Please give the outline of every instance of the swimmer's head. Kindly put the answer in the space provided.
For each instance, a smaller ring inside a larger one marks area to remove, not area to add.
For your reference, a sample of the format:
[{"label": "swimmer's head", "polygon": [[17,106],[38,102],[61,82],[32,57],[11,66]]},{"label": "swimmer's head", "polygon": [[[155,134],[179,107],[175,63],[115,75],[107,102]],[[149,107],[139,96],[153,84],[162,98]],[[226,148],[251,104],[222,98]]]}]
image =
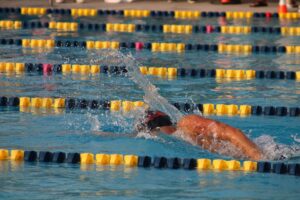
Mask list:
[{"label": "swimmer's head", "polygon": [[173,124],[169,116],[166,114],[160,111],[155,111],[147,110],[143,118],[139,122],[136,126],[137,131],[144,131],[149,130],[147,131],[152,131],[158,128],[166,126],[172,126]]}]

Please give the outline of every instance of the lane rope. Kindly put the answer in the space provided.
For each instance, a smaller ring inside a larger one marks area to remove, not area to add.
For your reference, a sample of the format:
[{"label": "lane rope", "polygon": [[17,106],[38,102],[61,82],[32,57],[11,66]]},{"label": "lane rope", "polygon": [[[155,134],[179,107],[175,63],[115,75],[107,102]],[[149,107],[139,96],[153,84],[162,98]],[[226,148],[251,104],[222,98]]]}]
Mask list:
[{"label": "lane rope", "polygon": [[108,15],[135,18],[156,17],[171,18],[183,20],[188,19],[195,19],[217,17],[224,17],[228,19],[240,19],[263,18],[271,18],[283,20],[284,19],[292,20],[296,20],[300,18],[300,14],[296,12],[281,13],[261,12],[255,12],[229,11],[225,12],[199,11],[177,10],[173,11],[165,11],[143,10],[136,10],[130,9],[126,10],[104,10],[76,8],[70,9],[46,8],[28,7],[14,8],[4,7],[0,7],[0,13],[7,14],[11,13],[15,14],[28,15],[33,15],[40,16],[48,14],[66,15],[70,16],[79,17],[87,17],[106,16]]},{"label": "lane rope", "polygon": [[227,53],[242,54],[247,55],[253,53],[279,53],[296,54],[300,54],[300,46],[296,45],[278,46],[262,46],[243,44],[244,45],[236,44],[203,44],[177,43],[167,42],[169,43],[161,42],[154,42],[150,43],[144,42],[130,42],[108,41],[95,41],[89,40],[85,41],[71,40],[56,40],[48,39],[50,40],[38,39],[12,39],[2,38],[0,41],[0,45],[13,45],[22,46],[22,48],[40,49],[47,50],[52,49],[55,47],[80,48],[85,48],[89,50],[98,49],[115,49],[128,48],[132,49],[137,50],[147,49],[153,52],[164,52],[183,53],[186,51],[202,51],[223,53]]},{"label": "lane rope", "polygon": [[[140,66],[139,68],[141,73],[144,75],[149,75],[172,79],[176,77],[208,78],[212,78],[230,80],[235,80],[239,81],[241,80],[262,79],[266,79],[281,80],[283,79],[300,81],[300,71],[276,71],[270,70],[266,71],[262,70],[256,70],[230,69],[215,69],[193,68],[185,69],[187,68],[163,67],[156,67]],[[124,75],[128,72],[126,66],[116,66],[98,65],[76,64],[60,64],[38,63],[24,63],[4,62],[0,62],[0,73],[6,73],[10,75],[15,72],[17,76],[25,72],[28,73],[35,73],[38,75],[47,75],[49,76],[57,74],[68,74],[93,75],[101,73],[106,74]]]},{"label": "lane rope", "polygon": [[[116,100],[98,100],[78,99],[74,98],[52,97],[12,97],[0,96],[0,107],[19,107],[20,112],[27,112],[29,108],[38,109],[64,109],[68,110],[79,109],[109,110],[113,112],[128,112],[143,107],[147,107],[149,106],[142,101]],[[300,116],[300,107],[272,106],[249,105],[245,104],[241,105],[235,104],[217,104],[207,103],[199,104],[176,102],[171,103],[179,110],[187,113],[191,112],[195,110],[199,110],[205,115],[234,116],[239,116],[243,117],[252,115],[275,116],[279,116],[283,117],[285,116],[296,117]]]},{"label": "lane rope", "polygon": [[239,34],[261,33],[288,36],[300,36],[300,27],[276,27],[238,26],[214,26],[208,25],[204,26],[190,25],[162,24],[163,25],[151,24],[118,24],[108,23],[104,24],[92,23],[62,22],[51,21],[47,22],[35,21],[31,22],[27,22],[8,20],[0,20],[0,26],[3,30],[20,29],[28,29],[45,28],[53,30],[73,32],[82,31],[105,32],[125,32],[129,33],[136,32],[149,32],[169,34],[170,33],[183,34],[202,33],[206,33]]},{"label": "lane rope", "polygon": [[300,164],[296,163],[272,162],[265,162],[243,161],[241,166],[241,161],[235,160],[231,160],[215,159],[213,160],[205,158],[186,158],[182,159],[177,157],[167,158],[162,156],[158,157],[143,156],[131,155],[98,153],[94,155],[93,153],[69,153],[59,152],[39,151],[41,152],[33,151],[26,151],[18,149],[9,150],[5,149],[0,149],[0,163],[4,161],[10,161],[14,162],[18,161],[52,163],[62,163],[86,165],[107,165],[131,167],[153,168],[160,169],[171,169],[202,170],[207,170],[214,172],[226,171],[239,172],[237,171],[267,173],[286,174],[300,176]]}]

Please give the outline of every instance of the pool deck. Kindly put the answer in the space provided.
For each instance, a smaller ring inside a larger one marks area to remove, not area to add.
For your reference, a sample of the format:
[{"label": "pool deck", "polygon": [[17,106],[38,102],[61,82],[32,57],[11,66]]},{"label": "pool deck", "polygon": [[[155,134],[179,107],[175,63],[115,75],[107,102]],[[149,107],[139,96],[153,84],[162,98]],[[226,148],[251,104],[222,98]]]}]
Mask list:
[{"label": "pool deck", "polygon": [[[67,0],[67,2],[62,4],[54,4],[54,7],[59,8],[86,8],[109,9],[136,9],[159,10],[188,10],[211,11],[241,11],[264,12],[277,12],[277,7],[278,3],[276,2],[269,3],[269,7],[265,7],[255,8],[249,7],[251,1],[242,1],[247,3],[235,5],[229,5],[213,4],[208,1],[202,2],[202,0],[193,4],[190,4],[185,1],[176,2],[168,3],[167,0],[155,0],[155,2],[146,0],[140,0],[130,3],[111,4],[105,3],[101,0],[86,0],[86,2],[82,4],[75,3],[71,0]],[[0,0],[0,7],[50,7],[48,0]],[[214,2],[219,2],[216,0],[214,0]]]}]

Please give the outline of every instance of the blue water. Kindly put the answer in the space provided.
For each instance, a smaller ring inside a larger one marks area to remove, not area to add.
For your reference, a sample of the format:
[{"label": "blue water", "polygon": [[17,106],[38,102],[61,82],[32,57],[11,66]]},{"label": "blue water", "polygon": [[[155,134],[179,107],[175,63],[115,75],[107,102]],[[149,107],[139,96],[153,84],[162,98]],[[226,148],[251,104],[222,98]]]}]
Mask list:
[{"label": "blue water", "polygon": [[[85,166],[61,164],[35,164],[7,162],[3,160],[0,164],[0,199],[84,199],[88,198],[97,199],[101,198],[112,199],[173,199],[177,198],[204,199],[210,198],[223,199],[299,199],[299,177],[283,175],[235,172],[212,172],[177,170],[165,170],[115,167]],[[132,114],[112,113],[108,111],[73,110],[75,111],[33,109],[20,112],[18,108],[0,108],[0,148],[73,152],[114,153],[189,158],[232,158],[211,153],[172,137],[161,135],[157,137],[131,137],[133,121]],[[240,104],[286,106],[299,106],[300,82],[289,80],[250,80],[218,82],[214,79],[177,78],[173,81],[156,77],[148,77],[153,84],[160,89],[160,94],[172,102],[219,103],[233,103]],[[61,75],[43,76],[32,73],[20,75],[2,73],[0,77],[0,96],[54,96],[93,99],[103,99],[142,100],[144,93],[129,77],[100,74],[95,76],[72,75]],[[154,53],[144,50],[131,52],[137,61],[144,65],[153,66],[196,68],[221,68],[295,71],[299,70],[299,55],[275,54],[264,54],[238,55],[201,52],[169,53]],[[91,33],[87,32],[71,33],[51,31],[44,29],[34,30],[0,30],[0,38],[20,38],[31,37],[35,38],[76,39],[138,41],[168,41],[192,43],[216,43],[221,42],[241,44],[272,45],[300,44],[299,38],[262,34],[238,35],[204,34],[185,35],[148,33]],[[298,117],[283,117],[251,116],[247,118],[211,116],[213,118],[239,128],[269,153],[273,151],[279,155],[274,149],[274,145],[283,145],[282,148],[299,147],[300,130]],[[87,51],[83,49],[59,48],[52,50],[44,50],[41,54],[35,51],[14,46],[0,46],[0,61],[13,62],[103,64],[114,65],[120,61],[112,59],[107,55],[115,54],[110,51]],[[153,19],[131,20],[114,17],[105,18],[80,18],[75,21],[98,23],[134,23],[165,24],[170,23],[204,25],[209,24],[218,25],[218,18],[195,20]],[[281,26],[275,19],[269,21],[256,19],[252,21],[230,20],[226,23],[235,25],[246,24],[252,26]],[[98,136],[97,131],[113,132],[114,136]],[[1,19],[20,19],[20,16],[1,16]],[[62,21],[71,21],[71,18],[56,17],[54,19]],[[299,21],[291,21],[288,26],[299,26]],[[37,20],[37,17],[26,17],[21,20]],[[296,159],[288,162],[300,162]],[[49,20],[47,16],[42,20]]]}]

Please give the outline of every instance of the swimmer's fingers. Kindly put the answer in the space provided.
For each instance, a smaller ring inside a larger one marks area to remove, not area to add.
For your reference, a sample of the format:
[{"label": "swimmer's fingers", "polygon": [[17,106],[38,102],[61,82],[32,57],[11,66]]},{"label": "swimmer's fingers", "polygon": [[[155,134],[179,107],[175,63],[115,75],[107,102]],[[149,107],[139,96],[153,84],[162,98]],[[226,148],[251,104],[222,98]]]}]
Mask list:
[{"label": "swimmer's fingers", "polygon": [[108,132],[98,131],[93,131],[94,134],[97,135],[105,137],[121,138],[136,137],[137,135],[137,133],[121,133],[123,134],[117,133]]},{"label": "swimmer's fingers", "polygon": [[92,132],[96,135],[105,136],[115,136],[115,134],[111,132],[95,131]]}]

